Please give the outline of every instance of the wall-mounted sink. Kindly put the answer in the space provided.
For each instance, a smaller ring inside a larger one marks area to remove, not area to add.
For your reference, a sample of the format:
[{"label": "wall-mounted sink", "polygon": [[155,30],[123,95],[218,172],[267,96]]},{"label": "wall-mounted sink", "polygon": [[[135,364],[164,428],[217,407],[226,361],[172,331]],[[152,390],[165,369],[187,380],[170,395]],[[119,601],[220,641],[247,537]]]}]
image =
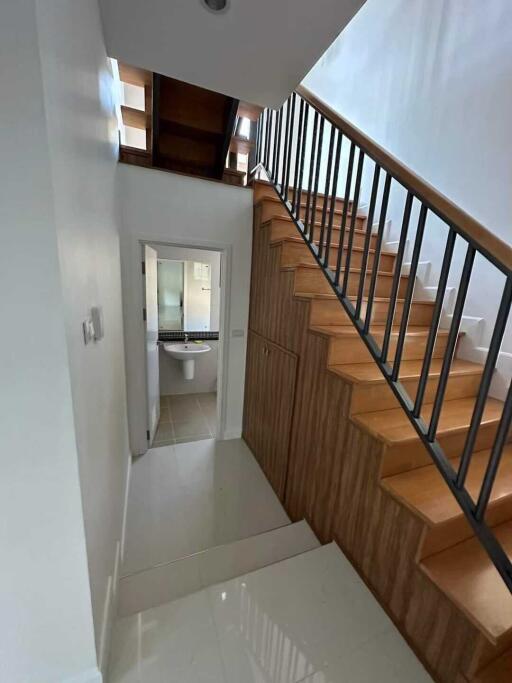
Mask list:
[{"label": "wall-mounted sink", "polygon": [[194,378],[194,364],[195,359],[202,354],[209,352],[212,348],[208,345],[203,343],[183,342],[185,343],[174,343],[164,344],[164,348],[165,352],[175,359],[182,361],[182,366],[184,377],[185,379],[190,380]]}]

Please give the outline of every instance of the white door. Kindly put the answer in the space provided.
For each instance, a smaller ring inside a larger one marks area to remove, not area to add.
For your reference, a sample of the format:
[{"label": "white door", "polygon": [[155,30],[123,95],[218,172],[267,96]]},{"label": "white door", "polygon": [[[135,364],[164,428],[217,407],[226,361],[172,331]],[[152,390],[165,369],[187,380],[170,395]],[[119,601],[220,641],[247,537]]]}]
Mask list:
[{"label": "white door", "polygon": [[152,248],[146,245],[143,247],[145,268],[145,324],[146,346],[147,395],[149,446],[153,443],[160,416],[159,362],[158,333],[158,309],[157,268],[157,252]]}]

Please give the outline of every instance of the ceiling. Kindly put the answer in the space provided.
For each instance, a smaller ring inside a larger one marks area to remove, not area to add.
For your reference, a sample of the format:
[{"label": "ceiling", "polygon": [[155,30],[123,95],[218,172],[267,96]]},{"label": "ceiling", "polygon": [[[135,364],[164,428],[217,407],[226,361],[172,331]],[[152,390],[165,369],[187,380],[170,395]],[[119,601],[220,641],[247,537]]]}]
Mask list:
[{"label": "ceiling", "polygon": [[140,67],[257,104],[274,107],[280,106],[355,14],[366,0],[231,0],[228,12],[216,14],[204,8],[200,0],[100,0],[107,50],[110,56],[131,65]]}]

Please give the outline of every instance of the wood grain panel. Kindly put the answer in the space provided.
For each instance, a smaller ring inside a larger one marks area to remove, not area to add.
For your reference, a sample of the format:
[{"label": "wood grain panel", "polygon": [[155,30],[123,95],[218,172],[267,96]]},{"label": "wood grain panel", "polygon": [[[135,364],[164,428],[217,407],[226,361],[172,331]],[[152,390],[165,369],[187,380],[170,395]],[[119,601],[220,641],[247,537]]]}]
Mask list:
[{"label": "wood grain panel", "polygon": [[[322,542],[336,541],[439,683],[472,680],[474,673],[503,653],[492,646],[440,590],[422,572],[417,563],[426,539],[427,522],[381,486],[381,477],[432,462],[417,439],[387,444],[349,416],[354,381],[328,370],[330,336],[309,331],[310,314],[326,326],[344,324],[338,313],[331,321],[330,314],[336,304],[327,283],[318,269],[301,267],[281,269],[282,245],[271,243],[278,233],[286,236],[290,224],[286,221],[263,221],[265,201],[255,207],[248,360],[244,435],[260,461],[264,463],[265,444],[255,446],[257,426],[266,424],[262,407],[258,405],[269,386],[262,369],[255,366],[254,341],[259,334],[264,339],[258,344],[278,344],[293,353],[297,370],[288,454],[279,456],[286,461],[287,472],[284,501],[288,513],[293,520],[306,518]],[[454,390],[463,394],[474,394],[476,371],[460,379]],[[446,432],[443,444],[451,453],[460,448],[461,435]],[[432,310],[431,303],[418,305],[419,324],[428,324]],[[390,406],[390,388],[383,384],[371,401],[379,399]],[[494,424],[479,434],[477,449],[483,448],[494,432]],[[269,402],[273,410],[278,410],[279,392],[274,390]],[[275,460],[266,467],[276,473],[284,464]],[[321,292],[324,281],[327,288],[325,294],[313,295],[316,286]],[[385,302],[376,308],[383,317],[387,308]],[[357,401],[364,405],[364,391],[362,387]],[[339,343],[352,344],[351,334]],[[278,348],[275,355],[281,361],[283,350]],[[440,542],[444,532],[441,528],[435,543]],[[253,389],[255,381],[262,383],[262,387]],[[425,547],[433,548],[432,536]],[[277,364],[271,374],[280,373]],[[418,380],[412,375],[411,386]]]},{"label": "wood grain panel", "polygon": [[279,498],[283,501],[288,464],[289,444],[293,409],[297,364],[297,359],[295,355],[251,331],[248,339],[246,381],[246,397],[244,409],[243,436],[253,451],[262,469]]},{"label": "wood grain panel", "polygon": [[344,453],[343,444],[347,421],[342,419],[350,400],[350,386],[326,371],[327,345],[323,338],[308,334],[302,356],[308,360],[300,364],[297,384],[288,478],[285,498],[287,511],[294,520],[306,518],[321,541],[326,542],[332,540],[332,518]]}]

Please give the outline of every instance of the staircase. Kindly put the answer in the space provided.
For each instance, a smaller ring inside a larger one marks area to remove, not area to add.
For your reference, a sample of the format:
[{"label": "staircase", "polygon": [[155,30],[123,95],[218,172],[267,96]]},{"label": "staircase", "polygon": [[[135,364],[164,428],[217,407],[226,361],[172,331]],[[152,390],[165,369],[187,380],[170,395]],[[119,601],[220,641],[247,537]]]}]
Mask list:
[{"label": "staircase", "polygon": [[[466,282],[461,281],[451,327],[439,328],[447,272],[443,265],[436,301],[413,299],[414,283],[427,209],[421,209],[410,271],[403,271],[406,229],[396,252],[383,249],[383,230],[386,217],[386,185],[377,222],[375,174],[369,210],[365,214],[357,208],[364,154],[381,163],[381,152],[359,132],[324,110],[303,88],[277,112],[266,112],[260,120],[257,158],[270,181],[254,181],[254,222],[249,353],[247,365],[244,436],[294,521],[305,517],[323,544],[336,541],[435,678],[444,683],[472,681],[501,683],[512,680],[512,600],[509,571],[512,554],[512,446],[509,442],[511,390],[504,402],[487,394],[510,304],[510,249],[482,231],[477,235],[482,254],[490,247],[507,279],[488,360],[483,366],[457,357]],[[255,443],[255,427],[273,434],[272,414],[283,401],[292,406],[289,419],[279,424],[287,439]],[[295,359],[293,382],[275,367],[261,390],[267,359],[273,353],[287,354]],[[351,143],[345,196],[329,191],[338,187],[336,173],[342,137]],[[308,130],[311,157],[309,179],[303,175],[307,109],[315,123]],[[387,196],[391,178],[405,179],[405,171],[388,154],[386,172]],[[471,274],[473,242],[469,244],[463,278]],[[413,195],[410,188],[403,222],[407,228]],[[325,172],[325,192],[318,192],[321,161]],[[321,135],[331,130],[328,155]],[[445,261],[449,264],[452,246],[449,232]],[[270,404],[265,416],[258,412],[258,404]],[[449,200],[428,203],[428,211]],[[351,173],[357,159],[358,169],[355,183]],[[457,211],[447,204],[443,206],[454,217]]]}]

